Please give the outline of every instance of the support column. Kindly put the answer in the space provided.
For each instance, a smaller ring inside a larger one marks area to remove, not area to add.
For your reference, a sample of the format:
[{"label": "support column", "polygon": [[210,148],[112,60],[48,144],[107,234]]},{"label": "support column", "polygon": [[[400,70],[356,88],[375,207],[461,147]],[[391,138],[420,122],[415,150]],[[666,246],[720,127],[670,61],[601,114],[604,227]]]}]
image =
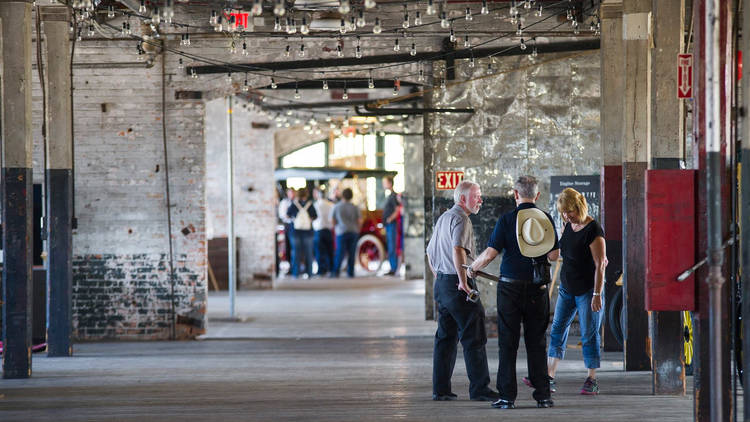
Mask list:
[{"label": "support column", "polygon": [[650,370],[648,338],[648,320],[644,299],[645,261],[645,177],[649,154],[649,114],[650,104],[649,77],[650,68],[649,59],[649,45],[651,0],[624,0],[623,5],[623,40],[625,55],[624,135],[623,146],[623,241],[624,305],[626,309],[626,329],[624,344],[625,370],[630,371]]},{"label": "support column", "polygon": [[[677,98],[677,77],[676,66],[678,54],[683,53],[684,0],[654,0],[652,12],[653,36],[653,44],[650,52],[651,72],[650,90],[651,94],[650,133],[651,162],[650,169],[679,169],[683,154],[684,124],[684,102]],[[684,395],[686,390],[683,348],[682,320],[680,311],[656,311],[649,314],[649,330],[651,341],[652,388],[654,394],[665,394]]]},{"label": "support column", "polygon": [[[750,83],[742,83],[740,113],[742,125],[740,135],[742,142],[739,158],[740,162],[739,172],[740,178],[740,185],[738,207],[738,214],[740,241],[740,259],[742,295],[741,315],[750,315],[750,116],[748,112],[750,108]],[[744,421],[750,421],[750,388],[743,388],[743,409]],[[742,345],[743,351],[750,351],[750,323],[743,323],[742,328]],[[741,28],[750,28],[750,8],[743,7],[741,19]],[[742,37],[739,49],[746,52],[750,52],[750,37]],[[750,368],[750,353],[744,352],[741,356],[743,368]],[[742,66],[742,81],[750,81],[750,66]],[[750,370],[746,369],[743,372],[743,385],[750,386]]]},{"label": "support column", "polygon": [[[729,214],[729,193],[732,183],[725,166],[728,148],[727,142],[731,95],[733,83],[734,69],[731,32],[733,19],[729,2],[718,1],[718,10],[715,15],[718,37],[718,46],[710,59],[706,46],[706,39],[712,36],[706,25],[707,6],[715,4],[712,0],[694,0],[693,5],[694,39],[693,43],[694,57],[694,122],[693,127],[695,143],[693,147],[694,168],[698,169],[697,182],[697,235],[696,261],[705,258],[709,247],[709,218],[708,207],[712,206],[714,200],[720,202],[723,215],[713,217],[719,220],[716,224],[721,230],[719,242],[728,238]],[[699,422],[718,420],[730,420],[732,405],[731,361],[729,320],[730,310],[730,294],[728,285],[717,286],[720,291],[717,306],[718,329],[713,333],[710,324],[710,305],[709,269],[714,263],[711,258],[708,263],[696,271],[697,311],[694,315],[694,420]],[[714,113],[709,114],[706,72],[710,62],[718,61],[719,74],[715,76],[716,91],[719,96],[718,107]],[[709,169],[708,162],[712,157],[720,180],[721,192],[715,191],[709,200],[707,173]],[[710,140],[709,128],[718,131],[718,142],[711,154],[707,154],[707,144]],[[712,356],[710,350],[712,342],[721,350],[718,356]],[[727,270],[725,265],[723,274],[726,278]],[[716,394],[720,400],[714,403]],[[718,389],[711,384],[717,383]]]},{"label": "support column", "polygon": [[[434,151],[433,138],[431,134],[431,129],[434,124],[434,115],[426,112],[423,116],[423,161],[424,165],[423,169],[424,173],[423,177],[424,185],[424,249],[423,247],[425,294],[425,320],[436,320],[436,310],[434,298],[434,277],[430,267],[426,252],[427,245],[432,235],[435,222],[437,218],[434,205],[435,197],[435,174],[433,169],[434,161]],[[434,100],[431,94],[424,97],[425,108],[433,107]],[[425,74],[429,75],[433,75],[433,68],[431,63],[425,65]]]},{"label": "support column", "polygon": [[[601,223],[605,232],[607,255],[609,262],[605,272],[605,304],[613,304],[615,294],[622,288],[614,285],[622,268],[622,155],[624,105],[621,96],[625,89],[625,81],[623,71],[625,65],[622,29],[622,2],[618,0],[604,1],[600,10],[601,26],[601,135],[603,167],[601,173],[602,208],[601,215]],[[615,337],[608,318],[604,318],[604,327],[603,346],[605,351],[623,351],[622,346]],[[605,311],[609,312],[609,308],[605,307]]]},{"label": "support column", "polygon": [[31,1],[0,1],[0,18],[2,29],[2,58],[3,68],[2,91],[3,111],[2,120],[3,176],[2,180],[3,264],[2,280],[3,318],[2,338],[4,347],[2,358],[3,378],[27,378],[31,376],[32,269],[32,214],[32,169],[31,70],[32,44],[31,39]]},{"label": "support column", "polygon": [[48,319],[47,330],[48,357],[72,356],[72,215],[73,191],[72,178],[71,101],[70,67],[71,53],[68,31],[70,19],[69,9],[64,6],[46,6],[41,8],[41,14],[44,27],[47,62],[46,74],[48,83],[47,91],[48,101],[46,121],[48,137],[47,200],[48,235],[47,284],[48,295],[47,310]]}]

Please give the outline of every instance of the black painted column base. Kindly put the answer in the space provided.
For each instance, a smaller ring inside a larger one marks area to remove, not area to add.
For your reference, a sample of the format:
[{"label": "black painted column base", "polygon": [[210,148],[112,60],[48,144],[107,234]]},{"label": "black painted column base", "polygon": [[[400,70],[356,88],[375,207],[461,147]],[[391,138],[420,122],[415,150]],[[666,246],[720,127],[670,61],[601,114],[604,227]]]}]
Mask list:
[{"label": "black painted column base", "polygon": [[4,304],[2,308],[2,329],[3,352],[2,358],[3,378],[9,379],[20,378],[29,378],[31,374],[32,300],[32,217],[33,213],[32,202],[32,168],[3,168],[2,210],[3,214],[3,248],[2,297]]},{"label": "black painted column base", "polygon": [[72,355],[72,202],[72,169],[48,169],[47,173],[48,191],[47,227],[48,231],[47,289],[48,293],[47,312],[48,318],[47,329],[48,357],[63,357]]}]

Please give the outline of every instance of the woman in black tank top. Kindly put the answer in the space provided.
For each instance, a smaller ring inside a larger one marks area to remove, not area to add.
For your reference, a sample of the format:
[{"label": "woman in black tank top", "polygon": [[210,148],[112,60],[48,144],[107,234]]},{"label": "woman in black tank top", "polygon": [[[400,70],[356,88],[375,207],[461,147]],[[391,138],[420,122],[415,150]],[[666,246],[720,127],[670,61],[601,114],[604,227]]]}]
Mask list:
[{"label": "woman in black tank top", "polygon": [[560,195],[557,202],[558,209],[566,223],[560,241],[562,262],[561,279],[550,336],[550,344],[548,354],[548,372],[551,382],[554,386],[554,378],[558,363],[564,356],[569,328],[577,312],[579,317],[584,363],[588,370],[588,375],[581,390],[582,395],[597,395],[599,390],[596,378],[596,370],[600,365],[600,329],[603,312],[603,303],[602,292],[604,280],[604,270],[607,264],[604,234],[598,222],[588,215],[588,208],[584,195],[571,188],[567,188]]}]

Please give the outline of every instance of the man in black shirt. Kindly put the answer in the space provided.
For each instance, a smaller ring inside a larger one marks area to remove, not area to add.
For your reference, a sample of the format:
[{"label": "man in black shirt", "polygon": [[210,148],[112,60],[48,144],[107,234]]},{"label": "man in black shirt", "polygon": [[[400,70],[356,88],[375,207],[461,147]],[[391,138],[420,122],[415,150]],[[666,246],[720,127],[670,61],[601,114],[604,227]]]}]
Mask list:
[{"label": "man in black shirt", "polygon": [[[531,176],[521,176],[516,180],[513,190],[517,208],[501,217],[496,224],[487,248],[471,265],[468,272],[471,277],[504,251],[497,290],[499,359],[497,386],[500,398],[491,405],[496,408],[512,409],[517,395],[516,361],[520,335],[520,324],[524,324],[524,337],[526,346],[529,377],[535,389],[533,396],[537,401],[537,407],[553,407],[547,371],[545,332],[549,322],[549,299],[546,285],[532,284],[533,274],[532,257],[545,257],[553,261],[559,258],[558,239],[551,216],[535,207],[535,203],[539,196],[537,180]],[[543,221],[545,216],[550,222]]]},{"label": "man in black shirt", "polygon": [[383,189],[390,191],[390,195],[387,197],[383,211],[382,219],[386,230],[387,252],[390,265],[390,269],[386,275],[395,275],[397,271],[399,261],[397,253],[398,234],[399,202],[397,194],[393,190],[393,178],[387,175],[382,182]]}]

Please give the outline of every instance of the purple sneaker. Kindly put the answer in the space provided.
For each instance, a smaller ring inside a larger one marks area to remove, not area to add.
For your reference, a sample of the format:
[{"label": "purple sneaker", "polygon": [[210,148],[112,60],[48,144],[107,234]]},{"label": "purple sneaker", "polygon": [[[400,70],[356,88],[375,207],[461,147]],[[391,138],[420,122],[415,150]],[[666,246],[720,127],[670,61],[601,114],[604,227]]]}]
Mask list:
[{"label": "purple sneaker", "polygon": [[587,377],[583,386],[580,393],[582,395],[599,395],[599,388],[597,380],[590,377]]}]

